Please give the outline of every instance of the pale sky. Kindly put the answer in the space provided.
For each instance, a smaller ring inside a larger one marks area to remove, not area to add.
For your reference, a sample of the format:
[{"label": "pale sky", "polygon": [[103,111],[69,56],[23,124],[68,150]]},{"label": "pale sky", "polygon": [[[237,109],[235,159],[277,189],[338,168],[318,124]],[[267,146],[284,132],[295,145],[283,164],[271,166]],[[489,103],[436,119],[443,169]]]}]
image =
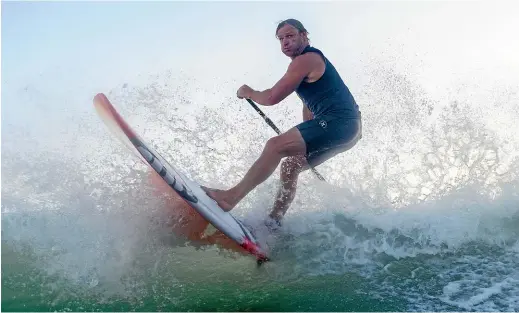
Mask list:
[{"label": "pale sky", "polygon": [[188,66],[198,63],[223,71],[237,72],[252,69],[250,57],[259,62],[279,64],[281,68],[275,73],[283,73],[288,60],[280,53],[274,34],[276,22],[289,17],[300,19],[310,32],[312,43],[323,50],[340,67],[358,66],[357,60],[365,56],[397,57],[418,67],[427,75],[442,75],[437,72],[448,69],[456,71],[479,69],[493,70],[505,67],[519,69],[519,41],[515,39],[519,23],[516,18],[517,6],[514,2],[493,3],[460,1],[449,3],[433,1],[375,2],[282,2],[133,2],[127,1],[113,2],[2,2],[2,82],[16,78],[23,79],[53,67],[73,67],[79,75],[103,70],[118,73],[122,76],[131,75],[141,70],[150,71],[165,65],[179,63]]}]

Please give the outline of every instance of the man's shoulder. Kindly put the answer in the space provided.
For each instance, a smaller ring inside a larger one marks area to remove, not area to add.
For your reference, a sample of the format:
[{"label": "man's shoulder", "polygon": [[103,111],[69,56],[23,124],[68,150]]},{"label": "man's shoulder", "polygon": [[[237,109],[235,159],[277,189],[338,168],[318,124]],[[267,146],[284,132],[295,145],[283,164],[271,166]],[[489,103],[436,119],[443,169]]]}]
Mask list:
[{"label": "man's shoulder", "polygon": [[323,61],[322,57],[319,53],[311,51],[309,51],[294,58],[291,63],[295,64],[304,65],[314,65]]},{"label": "man's shoulder", "polygon": [[311,46],[307,46],[304,51],[304,54],[310,54],[324,56],[324,53],[319,49],[315,47]]}]

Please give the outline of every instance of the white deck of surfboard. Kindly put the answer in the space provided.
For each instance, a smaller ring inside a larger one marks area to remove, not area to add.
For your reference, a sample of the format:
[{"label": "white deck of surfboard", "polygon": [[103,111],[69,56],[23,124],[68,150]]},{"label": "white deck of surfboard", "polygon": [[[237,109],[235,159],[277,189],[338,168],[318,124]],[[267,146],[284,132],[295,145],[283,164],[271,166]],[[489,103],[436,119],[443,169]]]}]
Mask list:
[{"label": "white deck of surfboard", "polygon": [[[155,157],[159,159],[160,164],[152,165],[152,167],[156,167],[159,169],[163,166],[167,171],[167,173],[174,176],[176,188],[181,189],[184,185],[188,191],[195,196],[199,200],[196,202],[192,202],[186,199],[191,205],[196,207],[198,212],[207,220],[217,228],[219,229],[232,239],[239,243],[243,242],[244,237],[249,238],[253,242],[257,244],[254,237],[244,225],[229,212],[224,211],[217,203],[216,201],[209,197],[199,184],[188,178],[181,172],[166,161],[161,155],[139,138],[149,151],[153,153]],[[138,149],[141,155],[147,153],[141,149]],[[173,180],[166,178],[163,179],[168,183]]]},{"label": "white deck of surfboard", "polygon": [[[110,110],[113,110],[120,118],[126,124],[130,127],[118,113],[108,99],[104,96],[100,99],[95,99],[94,104],[99,115],[103,121],[116,137],[120,139],[124,145],[146,164],[151,166],[169,185],[175,182],[172,187],[176,192],[185,188],[188,192],[196,197],[199,201],[194,201],[184,198],[192,206],[209,222],[238,244],[242,244],[246,238],[247,238],[255,244],[261,246],[252,233],[237,219],[229,212],[225,212],[216,202],[206,194],[199,184],[188,178],[179,170],[170,164],[156,151],[149,145],[133,130],[132,131],[140,143],[140,147],[135,145],[129,139],[123,131]],[[167,170],[164,177],[159,174],[163,168]]]}]

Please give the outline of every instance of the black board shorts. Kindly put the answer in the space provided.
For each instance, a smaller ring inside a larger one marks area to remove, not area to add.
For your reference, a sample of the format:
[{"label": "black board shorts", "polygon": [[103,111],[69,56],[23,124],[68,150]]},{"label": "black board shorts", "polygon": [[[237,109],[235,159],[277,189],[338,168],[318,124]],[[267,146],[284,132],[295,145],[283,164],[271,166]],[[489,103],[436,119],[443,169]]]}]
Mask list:
[{"label": "black board shorts", "polygon": [[362,138],[362,124],[361,119],[350,119],[340,118],[333,116],[323,116],[306,121],[296,126],[300,132],[306,144],[306,159],[310,166],[314,167],[324,162],[334,156],[350,149]]}]

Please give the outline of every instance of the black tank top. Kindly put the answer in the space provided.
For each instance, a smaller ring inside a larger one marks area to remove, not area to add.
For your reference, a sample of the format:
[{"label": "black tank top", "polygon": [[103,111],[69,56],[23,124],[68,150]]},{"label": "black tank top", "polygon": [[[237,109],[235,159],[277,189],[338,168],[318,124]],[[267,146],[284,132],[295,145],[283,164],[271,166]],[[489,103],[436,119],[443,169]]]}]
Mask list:
[{"label": "black tank top", "polygon": [[321,51],[308,45],[301,53],[315,52],[321,55],[325,63],[325,70],[321,78],[315,82],[309,83],[304,81],[297,87],[296,92],[308,108],[313,114],[315,118],[327,115],[343,118],[349,118],[356,119],[361,117],[361,113],[357,104],[354,98],[333,65],[324,55]]}]

